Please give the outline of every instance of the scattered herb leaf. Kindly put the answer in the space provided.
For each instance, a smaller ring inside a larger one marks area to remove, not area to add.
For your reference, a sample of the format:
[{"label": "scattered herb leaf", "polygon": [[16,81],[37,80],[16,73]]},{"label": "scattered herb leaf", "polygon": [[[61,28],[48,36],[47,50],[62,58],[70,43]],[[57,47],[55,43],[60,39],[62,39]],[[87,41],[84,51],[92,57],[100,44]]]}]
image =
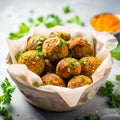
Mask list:
[{"label": "scattered herb leaf", "polygon": [[85,118],[76,117],[76,120],[100,120],[100,117],[96,114],[88,114],[90,115],[83,117]]},{"label": "scattered herb leaf", "polygon": [[20,24],[19,28],[17,32],[11,32],[9,35],[9,39],[14,40],[18,39],[24,36],[28,33],[29,33],[30,29],[30,27],[28,27],[25,23],[21,23],[21,26]]},{"label": "scattered herb leaf", "polygon": [[120,60],[120,43],[118,43],[117,47],[113,50],[111,51],[112,55],[115,59]]},{"label": "scattered herb leaf", "polygon": [[105,82],[105,86],[101,87],[99,91],[100,95],[105,96],[108,98],[108,102],[107,102],[109,106],[109,107],[114,108],[119,108],[120,106],[120,92],[119,94],[117,93],[113,93],[114,88],[116,85],[120,85],[120,77],[119,79],[120,75],[116,75],[116,81],[115,82],[113,81],[107,81]]},{"label": "scattered herb leaf", "polygon": [[4,120],[13,120],[12,116],[11,116],[5,107],[1,107],[0,105],[0,115],[3,116]]},{"label": "scattered herb leaf", "polygon": [[37,87],[41,86],[39,85],[41,84],[37,81],[33,82],[33,85]]},{"label": "scattered herb leaf", "polygon": [[70,12],[70,6],[69,5],[65,5],[67,6],[63,7],[63,11],[66,15],[67,14]]},{"label": "scattered herb leaf", "polygon": [[70,73],[71,69],[72,68],[68,67],[67,71]]},{"label": "scattered herb leaf", "polygon": [[64,45],[64,42],[61,40],[60,39],[57,43],[56,42],[57,46],[59,46],[59,47]]},{"label": "scattered herb leaf", "polygon": [[62,21],[58,16],[54,14],[51,14],[49,15],[45,18],[43,22],[47,28],[49,28],[53,27],[57,25],[62,25]]},{"label": "scattered herb leaf", "polygon": [[15,56],[16,61],[18,61],[19,57],[24,53],[24,50],[22,50],[18,52]]},{"label": "scattered herb leaf", "polygon": [[72,18],[67,20],[67,23],[75,23],[79,25],[84,26],[84,24],[79,17],[80,16],[75,16]]},{"label": "scattered herb leaf", "polygon": [[12,94],[15,90],[16,86],[12,85],[11,84],[8,80],[8,78],[5,78],[4,82],[0,84],[1,90],[2,88],[3,93],[0,97],[0,114],[4,119],[5,120],[13,120],[12,116],[10,115],[7,109],[7,106],[6,105],[10,104],[12,96]]}]

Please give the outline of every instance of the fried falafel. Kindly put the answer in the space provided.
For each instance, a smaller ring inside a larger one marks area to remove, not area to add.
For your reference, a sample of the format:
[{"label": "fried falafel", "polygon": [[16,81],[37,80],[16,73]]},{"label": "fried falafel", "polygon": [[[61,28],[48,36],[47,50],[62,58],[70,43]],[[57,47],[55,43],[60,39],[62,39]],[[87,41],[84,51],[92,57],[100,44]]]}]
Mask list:
[{"label": "fried falafel", "polygon": [[58,86],[65,87],[65,83],[64,80],[54,73],[50,73],[46,74],[41,78],[43,82],[43,84],[48,85],[54,85]]},{"label": "fried falafel", "polygon": [[38,56],[36,53],[36,50],[30,50],[25,52],[19,57],[18,62],[18,64],[27,64],[25,65],[29,68],[28,69],[35,73],[39,75],[43,72],[45,68],[45,64],[44,60],[42,56]]},{"label": "fried falafel", "polygon": [[66,43],[62,38],[58,37],[51,37],[53,38],[49,38],[43,43],[42,50],[43,54],[44,52],[44,57],[49,60],[51,61],[55,61],[66,57],[68,54],[68,45],[67,47]]},{"label": "fried falafel", "polygon": [[84,57],[80,59],[81,67],[81,74],[88,75],[86,76],[91,76],[99,66],[101,63],[101,62],[97,57],[91,56],[87,56],[89,57]]},{"label": "fried falafel", "polygon": [[28,37],[26,49],[29,50],[35,50],[38,46],[42,46],[43,42],[47,39],[46,38],[45,36],[33,36],[29,38]]},{"label": "fried falafel", "polygon": [[93,82],[91,78],[87,76],[83,75],[77,75],[79,76],[74,76],[74,77],[70,79],[67,85],[68,88],[73,88],[71,89],[76,88],[83,86],[91,84]]},{"label": "fried falafel", "polygon": [[90,45],[86,39],[83,39],[78,37],[76,38],[75,38],[69,41],[70,43],[70,45],[69,50],[71,55],[75,58],[79,59],[85,56],[91,55],[92,53],[92,49]]},{"label": "fried falafel", "polygon": [[49,36],[50,37],[59,37],[65,40],[65,41],[69,41],[71,37],[70,34],[63,32],[51,32]]},{"label": "fried falafel", "polygon": [[64,58],[58,62],[57,66],[56,67],[56,74],[65,79],[68,79],[74,76],[75,75],[79,75],[81,72],[81,65],[80,65],[78,60],[74,58],[69,58],[71,57],[67,58]]}]

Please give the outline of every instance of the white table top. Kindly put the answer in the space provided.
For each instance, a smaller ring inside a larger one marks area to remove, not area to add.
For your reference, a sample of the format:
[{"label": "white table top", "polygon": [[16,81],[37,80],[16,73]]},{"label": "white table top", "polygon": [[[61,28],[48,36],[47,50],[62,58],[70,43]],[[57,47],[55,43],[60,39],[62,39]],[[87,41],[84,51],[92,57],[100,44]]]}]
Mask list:
[{"label": "white table top", "polygon": [[[72,16],[77,15],[85,22],[88,22],[91,17],[99,13],[109,12],[112,13],[120,13],[120,0],[90,0],[43,0],[45,1],[39,0],[3,0],[5,1],[0,1],[0,16],[1,14],[0,23],[0,81],[4,80],[5,77],[8,77],[10,81],[14,84],[10,77],[9,76],[4,66],[6,61],[5,62],[6,55],[7,57],[8,49],[5,41],[5,37],[7,37],[8,33],[12,31],[15,31],[20,23],[27,20],[28,17],[30,17],[30,10],[34,10],[34,17],[43,15],[45,16],[49,14],[50,13],[54,13],[58,15],[64,19],[69,18]],[[24,97],[18,89],[17,88],[13,95],[12,102],[9,110],[15,120],[67,120],[75,120],[76,116],[80,116],[82,117],[91,113],[95,113],[101,116],[101,118],[106,115],[110,114],[119,115],[120,113],[120,109],[109,109],[106,105],[106,98],[97,95],[91,100],[86,104],[80,107],[79,109],[67,112],[63,112],[59,113],[55,112],[51,112],[36,108],[29,104],[24,98]],[[120,74],[120,61],[114,60],[113,63],[113,67],[109,76],[108,79],[113,80],[116,74]],[[67,5],[69,5],[72,11],[70,14],[66,15],[62,12],[62,8]],[[1,116],[0,120],[2,120]],[[19,116],[16,115],[19,114]]]}]

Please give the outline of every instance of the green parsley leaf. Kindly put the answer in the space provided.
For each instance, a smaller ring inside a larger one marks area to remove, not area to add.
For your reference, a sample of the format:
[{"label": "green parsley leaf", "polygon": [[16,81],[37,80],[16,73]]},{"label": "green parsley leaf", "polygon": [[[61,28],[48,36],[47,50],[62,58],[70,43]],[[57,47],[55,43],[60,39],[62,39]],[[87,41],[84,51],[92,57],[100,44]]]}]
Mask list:
[{"label": "green parsley leaf", "polygon": [[5,107],[1,107],[0,105],[0,115],[3,116],[4,120],[13,120],[12,116],[11,116]]},{"label": "green parsley leaf", "polygon": [[8,80],[8,78],[5,78],[4,82],[1,83],[0,86],[3,92],[3,93],[0,97],[0,114],[4,119],[5,120],[13,120],[12,116],[11,116],[7,110],[7,106],[6,105],[10,104],[12,96],[12,94],[15,90],[16,86],[12,85],[11,84]]},{"label": "green parsley leaf", "polygon": [[58,16],[54,14],[51,14],[49,15],[45,18],[43,23],[44,23],[47,28],[49,28],[53,27],[57,25],[62,25],[62,21],[61,20]]},{"label": "green parsley leaf", "polygon": [[80,16],[75,16],[72,18],[67,20],[67,23],[75,23],[79,25],[84,26],[84,24],[79,17]]},{"label": "green parsley leaf", "polygon": [[100,120],[100,117],[96,114],[88,114],[90,115],[83,117],[85,118],[76,117],[76,120]]},{"label": "green parsley leaf", "polygon": [[70,73],[71,69],[72,68],[68,67],[67,71]]},{"label": "green parsley leaf", "polygon": [[69,5],[67,5],[63,8],[63,12],[66,14],[70,12],[70,8]]},{"label": "green parsley leaf", "polygon": [[0,103],[3,104],[10,104],[12,96],[12,94],[14,91],[16,87],[16,86],[11,85],[9,81],[8,82],[8,78],[5,78],[5,79],[4,83],[1,84],[1,88],[3,91],[3,95],[0,96]]},{"label": "green parsley leaf", "polygon": [[61,40],[60,39],[57,43],[56,42],[57,46],[59,46],[59,47],[64,45],[64,42]]},{"label": "green parsley leaf", "polygon": [[113,50],[111,51],[112,55],[115,59],[120,60],[120,43],[118,43],[117,47]]},{"label": "green parsley leaf", "polygon": [[33,82],[33,84],[35,87],[39,87],[40,85],[41,84],[37,81]]},{"label": "green parsley leaf", "polygon": [[40,22],[43,22],[44,21],[44,17],[42,16],[41,16],[36,19]]},{"label": "green parsley leaf", "polygon": [[9,35],[9,39],[11,40],[15,40],[20,38],[26,35],[30,30],[30,29],[25,23],[21,23],[21,26],[20,24],[19,28],[17,32],[11,32]]},{"label": "green parsley leaf", "polygon": [[120,74],[119,74],[114,77],[116,77],[116,81],[120,81]]},{"label": "green parsley leaf", "polygon": [[107,81],[105,82],[105,86],[100,88],[99,92],[100,94],[101,95],[106,96],[108,98],[108,102],[106,103],[110,106],[109,107],[115,108],[119,108],[120,106],[120,94],[116,93],[118,92],[114,93],[113,92],[114,88],[116,85],[120,85],[120,75],[116,75],[116,81]]},{"label": "green parsley leaf", "polygon": [[83,60],[79,60],[80,65],[83,64],[85,64],[85,61]]},{"label": "green parsley leaf", "polygon": [[34,19],[33,18],[29,18],[28,21],[33,24],[34,23]]},{"label": "green parsley leaf", "polygon": [[18,52],[15,56],[16,61],[18,61],[20,56],[24,53],[24,50],[22,50]]},{"label": "green parsley leaf", "polygon": [[120,108],[120,94],[112,94],[109,98],[108,102],[107,102],[109,106],[109,107],[114,108]]}]

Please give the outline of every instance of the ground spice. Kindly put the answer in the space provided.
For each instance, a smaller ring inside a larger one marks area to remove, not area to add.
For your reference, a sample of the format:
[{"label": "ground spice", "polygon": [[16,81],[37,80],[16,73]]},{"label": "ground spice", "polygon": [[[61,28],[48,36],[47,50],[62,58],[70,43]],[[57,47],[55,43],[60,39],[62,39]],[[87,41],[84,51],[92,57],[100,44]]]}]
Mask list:
[{"label": "ground spice", "polygon": [[96,16],[92,18],[90,22],[93,28],[97,30],[98,31],[104,31],[112,33],[116,32],[120,30],[120,19],[116,16],[112,14],[106,13],[105,14],[101,14]]}]

